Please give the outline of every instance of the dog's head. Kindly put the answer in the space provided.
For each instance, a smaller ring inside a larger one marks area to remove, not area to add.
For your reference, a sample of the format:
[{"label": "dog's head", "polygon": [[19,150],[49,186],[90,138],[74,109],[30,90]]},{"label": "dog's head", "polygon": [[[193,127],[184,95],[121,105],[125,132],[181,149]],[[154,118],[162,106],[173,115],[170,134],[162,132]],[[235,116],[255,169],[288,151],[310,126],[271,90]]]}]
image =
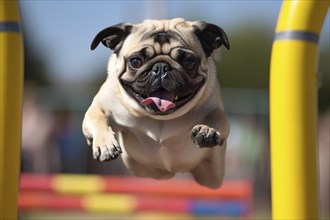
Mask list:
[{"label": "dog's head", "polygon": [[180,19],[174,19],[172,20],[147,20],[140,24],[135,25],[124,23],[106,28],[98,33],[92,43],[91,50],[95,49],[100,43],[114,51],[115,58],[111,58],[109,64],[109,74],[116,74],[119,83],[125,96],[132,100],[131,105],[142,110],[147,114],[155,117],[161,115],[178,115],[177,111],[181,115],[190,110],[201,97],[203,89],[206,85],[208,80],[209,74],[216,74],[213,72],[209,73],[209,61],[214,59],[209,59],[214,50],[223,45],[229,50],[229,41],[224,31],[216,25],[200,21],[195,22],[191,22]]}]

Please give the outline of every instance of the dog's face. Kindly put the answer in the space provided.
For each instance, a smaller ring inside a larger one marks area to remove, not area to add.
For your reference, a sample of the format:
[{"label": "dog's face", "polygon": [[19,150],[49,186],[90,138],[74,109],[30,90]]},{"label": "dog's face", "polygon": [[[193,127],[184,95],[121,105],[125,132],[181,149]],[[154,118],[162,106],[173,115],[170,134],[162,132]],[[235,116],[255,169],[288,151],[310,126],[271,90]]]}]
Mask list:
[{"label": "dog's face", "polygon": [[114,50],[115,58],[111,58],[109,64],[109,74],[116,74],[119,83],[123,93],[123,97],[127,97],[132,100],[124,103],[129,103],[130,107],[141,111],[150,116],[178,115],[177,112],[183,113],[189,111],[201,97],[202,91],[207,83],[209,74],[216,74],[214,73],[209,73],[208,59],[211,55],[213,51],[223,45],[229,49],[229,43],[226,34],[222,29],[215,25],[203,22],[189,22],[182,19],[174,19],[172,20],[147,20],[140,24],[134,25],[124,23],[107,28],[98,33],[93,42],[91,48],[94,50],[101,41],[104,45]]}]

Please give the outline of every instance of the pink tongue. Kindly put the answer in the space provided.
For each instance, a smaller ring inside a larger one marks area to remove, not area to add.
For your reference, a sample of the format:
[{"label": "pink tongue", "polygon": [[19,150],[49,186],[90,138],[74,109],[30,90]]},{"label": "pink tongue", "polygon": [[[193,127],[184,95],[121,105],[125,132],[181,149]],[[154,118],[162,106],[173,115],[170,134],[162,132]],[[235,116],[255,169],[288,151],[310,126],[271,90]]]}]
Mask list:
[{"label": "pink tongue", "polygon": [[176,106],[175,103],[172,102],[174,97],[172,96],[174,95],[167,93],[169,92],[157,92],[153,95],[156,95],[147,98],[142,101],[143,104],[148,105],[154,103],[160,111],[165,112],[170,109],[175,107]]},{"label": "pink tongue", "polygon": [[149,97],[145,99],[142,102],[143,104],[148,105],[152,103],[153,103],[157,106],[160,111],[165,112],[170,109],[175,107],[176,106],[173,102],[163,99],[161,99],[157,97]]}]

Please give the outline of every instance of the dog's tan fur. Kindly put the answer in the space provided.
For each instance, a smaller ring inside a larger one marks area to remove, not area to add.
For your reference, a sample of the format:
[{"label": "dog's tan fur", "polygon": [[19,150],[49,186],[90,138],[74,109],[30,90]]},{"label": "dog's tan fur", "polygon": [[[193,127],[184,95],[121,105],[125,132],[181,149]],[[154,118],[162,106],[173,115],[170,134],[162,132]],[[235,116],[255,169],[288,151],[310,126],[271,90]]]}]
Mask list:
[{"label": "dog's tan fur", "polygon": [[[191,172],[196,181],[202,185],[213,188],[219,187],[223,181],[226,144],[226,140],[229,134],[229,122],[223,110],[219,85],[216,78],[216,67],[212,56],[206,57],[200,44],[192,32],[192,28],[197,22],[189,22],[181,19],[155,21],[149,20],[134,26],[132,31],[124,41],[119,53],[115,53],[110,57],[108,67],[108,77],[95,97],[85,116],[83,123],[83,132],[93,149],[94,155],[114,151],[114,146],[122,147],[122,159],[129,170],[137,176],[161,179],[173,177],[177,172]],[[172,61],[175,53],[174,47],[187,48],[202,58],[197,72],[207,79],[194,97],[182,107],[171,113],[162,115],[152,114],[146,111],[131,95],[127,93],[120,82],[121,77],[132,78],[127,70],[125,59],[131,54],[140,50],[143,44],[153,49],[154,57],[177,65]],[[191,139],[193,128],[204,134],[219,132],[221,136],[221,146],[198,148]],[[170,30],[175,31],[184,39],[185,45],[178,41],[174,41],[161,45],[156,43],[151,39],[140,39],[148,32],[161,32]],[[101,156],[98,160],[106,160]]]}]

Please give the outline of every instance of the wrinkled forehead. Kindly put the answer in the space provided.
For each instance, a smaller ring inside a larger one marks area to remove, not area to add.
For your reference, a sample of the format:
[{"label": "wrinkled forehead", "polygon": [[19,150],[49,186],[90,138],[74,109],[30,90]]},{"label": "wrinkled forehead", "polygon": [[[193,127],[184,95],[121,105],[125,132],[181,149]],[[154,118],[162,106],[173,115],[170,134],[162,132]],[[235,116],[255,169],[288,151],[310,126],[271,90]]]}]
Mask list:
[{"label": "wrinkled forehead", "polygon": [[193,28],[188,22],[180,20],[159,21],[147,20],[141,24],[135,25],[133,29],[131,34],[127,37],[123,46],[126,48],[122,51],[131,52],[137,51],[140,49],[147,46],[152,46],[157,54],[168,54],[174,48],[185,48],[193,51],[198,54],[199,48],[199,43],[196,37],[193,32]]}]

